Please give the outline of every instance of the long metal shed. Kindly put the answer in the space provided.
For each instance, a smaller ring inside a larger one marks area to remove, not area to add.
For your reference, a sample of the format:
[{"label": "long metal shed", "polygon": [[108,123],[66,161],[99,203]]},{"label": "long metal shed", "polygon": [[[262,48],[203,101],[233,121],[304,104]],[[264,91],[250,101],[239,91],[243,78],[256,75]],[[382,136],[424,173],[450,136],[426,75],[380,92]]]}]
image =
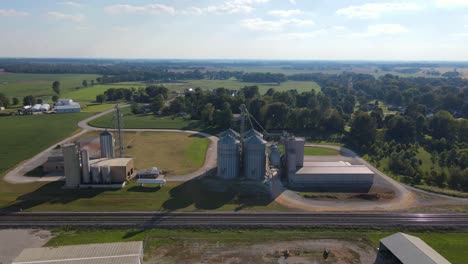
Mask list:
[{"label": "long metal shed", "polygon": [[79,245],[56,247],[32,248],[28,248],[23,250],[18,257],[14,260],[12,264],[34,264],[38,263],[45,264],[124,264],[141,264],[143,256],[143,245],[142,241],[136,241],[134,242],[124,242],[97,244]]}]

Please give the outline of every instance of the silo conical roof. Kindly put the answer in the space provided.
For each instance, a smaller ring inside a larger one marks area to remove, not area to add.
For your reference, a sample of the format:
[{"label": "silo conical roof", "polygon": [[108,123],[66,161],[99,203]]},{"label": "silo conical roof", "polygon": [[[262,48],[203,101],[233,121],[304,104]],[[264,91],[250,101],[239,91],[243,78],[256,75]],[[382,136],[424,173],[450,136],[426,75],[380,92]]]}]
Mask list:
[{"label": "silo conical roof", "polygon": [[218,144],[235,144],[240,143],[239,140],[238,140],[233,137],[229,135],[227,135],[218,140]]},{"label": "silo conical roof", "polygon": [[263,139],[263,135],[261,133],[254,129],[251,129],[247,131],[244,134],[244,138],[248,138],[255,135],[258,136],[262,137]]},{"label": "silo conical roof", "polygon": [[112,134],[108,131],[106,130],[102,132],[101,131],[100,136],[112,136]]},{"label": "silo conical roof", "polygon": [[246,145],[247,144],[266,144],[266,142],[261,136],[257,135],[254,135],[248,138],[244,141]]},{"label": "silo conical roof", "polygon": [[220,137],[223,137],[227,135],[237,138],[240,137],[240,134],[232,129],[228,129],[220,133]]}]

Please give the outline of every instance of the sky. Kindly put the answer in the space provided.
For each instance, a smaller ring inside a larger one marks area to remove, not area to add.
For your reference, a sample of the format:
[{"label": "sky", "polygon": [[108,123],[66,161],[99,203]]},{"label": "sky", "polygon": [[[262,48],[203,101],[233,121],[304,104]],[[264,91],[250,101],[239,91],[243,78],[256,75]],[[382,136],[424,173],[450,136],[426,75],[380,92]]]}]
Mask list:
[{"label": "sky", "polygon": [[0,57],[112,58],[175,59],[232,59],[305,60],[393,60],[416,61],[468,61],[468,0],[403,0],[399,1],[333,0],[116,0],[0,0]]}]

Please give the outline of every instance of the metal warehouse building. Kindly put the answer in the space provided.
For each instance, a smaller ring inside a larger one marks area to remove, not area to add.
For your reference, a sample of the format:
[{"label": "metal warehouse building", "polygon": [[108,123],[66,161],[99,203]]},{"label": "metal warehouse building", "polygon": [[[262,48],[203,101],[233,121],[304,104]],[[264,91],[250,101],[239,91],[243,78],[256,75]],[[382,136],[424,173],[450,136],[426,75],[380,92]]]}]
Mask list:
[{"label": "metal warehouse building", "polygon": [[122,242],[116,243],[94,244],[57,247],[29,248],[22,251],[20,255],[13,261],[13,264],[34,264],[38,263],[45,264],[124,264],[141,264],[143,256],[143,245],[142,241],[138,241],[134,242]]},{"label": "metal warehouse building", "polygon": [[380,240],[379,251],[375,263],[378,264],[396,263],[411,264],[447,264],[451,263],[447,260],[418,237],[413,236],[402,233],[396,233],[396,234],[386,237]]}]

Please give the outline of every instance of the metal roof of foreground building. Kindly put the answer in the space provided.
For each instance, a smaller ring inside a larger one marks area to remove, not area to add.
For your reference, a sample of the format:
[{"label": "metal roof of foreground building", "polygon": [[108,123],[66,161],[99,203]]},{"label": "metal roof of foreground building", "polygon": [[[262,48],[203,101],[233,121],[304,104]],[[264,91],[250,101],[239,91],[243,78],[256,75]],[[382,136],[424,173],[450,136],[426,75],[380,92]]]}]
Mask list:
[{"label": "metal roof of foreground building", "polygon": [[347,165],[345,166],[309,166],[300,168],[296,173],[297,175],[301,175],[320,174],[320,175],[327,174],[339,174],[343,175],[362,174],[374,174],[369,168],[363,165],[353,165],[349,166]]},{"label": "metal roof of foreground building", "polygon": [[447,260],[418,237],[416,237],[402,233],[396,233],[396,234],[386,237],[380,240],[380,241],[387,249],[391,251],[393,255],[399,259],[402,263],[421,264],[449,264],[451,263]]},{"label": "metal roof of foreground building", "polygon": [[34,264],[38,263],[45,264],[79,264],[140,264],[143,256],[143,245],[142,241],[137,241],[135,242],[123,242],[115,243],[95,244],[68,246],[59,247],[29,248],[22,251],[20,255],[16,258],[12,264]]}]

